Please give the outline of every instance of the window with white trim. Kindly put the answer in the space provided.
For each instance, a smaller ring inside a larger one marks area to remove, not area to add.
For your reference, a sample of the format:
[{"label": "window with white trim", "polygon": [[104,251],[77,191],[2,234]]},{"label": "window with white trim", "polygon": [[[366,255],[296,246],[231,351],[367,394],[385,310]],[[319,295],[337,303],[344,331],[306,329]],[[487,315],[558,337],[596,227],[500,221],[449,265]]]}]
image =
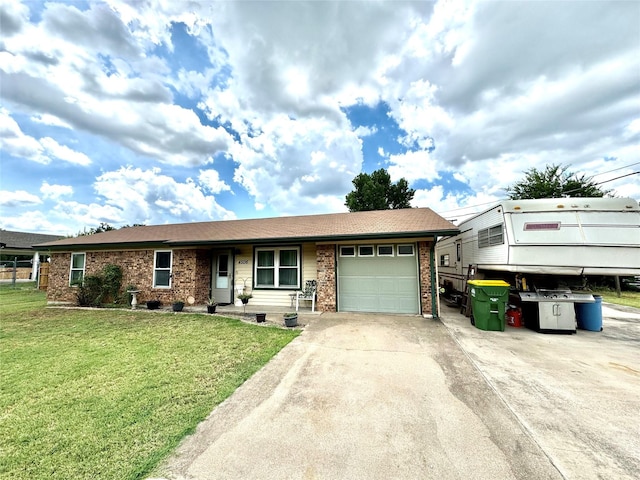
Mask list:
[{"label": "window with white trim", "polygon": [[342,257],[355,257],[355,247],[353,246],[340,246],[340,250],[339,248],[341,258]]},{"label": "window with white trim", "polygon": [[374,247],[371,245],[362,245],[358,247],[358,256],[361,257],[369,257],[374,256]]},{"label": "window with white trim", "polygon": [[70,286],[82,285],[84,280],[86,259],[86,253],[72,253],[71,256],[70,279]]},{"label": "window with white trim", "polygon": [[393,245],[378,245],[377,248],[377,255],[380,256],[393,256],[394,252]]},{"label": "window with white trim", "polygon": [[398,245],[397,248],[397,255],[400,256],[413,256],[414,254],[414,245],[410,244],[405,244],[403,245]]},{"label": "window with white trim", "polygon": [[255,288],[271,288],[294,289],[300,288],[300,247],[281,247],[279,248],[256,248],[255,253],[254,272],[255,284]]},{"label": "window with white trim", "polygon": [[156,288],[171,288],[172,268],[172,250],[166,251],[154,251],[154,264],[153,287]]},{"label": "window with white trim", "polygon": [[450,264],[450,258],[449,254],[445,254],[440,256],[440,266],[449,266]]}]

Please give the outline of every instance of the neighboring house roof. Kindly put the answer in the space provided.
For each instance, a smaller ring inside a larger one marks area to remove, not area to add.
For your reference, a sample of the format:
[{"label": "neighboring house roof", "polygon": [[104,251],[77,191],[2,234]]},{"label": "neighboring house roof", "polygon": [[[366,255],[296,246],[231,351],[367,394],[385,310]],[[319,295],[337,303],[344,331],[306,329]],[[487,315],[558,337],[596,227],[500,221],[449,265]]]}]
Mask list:
[{"label": "neighboring house roof", "polygon": [[58,240],[65,237],[57,235],[39,234],[33,233],[10,231],[0,229],[0,244],[3,250],[33,250],[33,246],[35,245]]},{"label": "neighboring house roof", "polygon": [[90,248],[142,244],[164,244],[172,246],[186,245],[215,244],[263,243],[281,241],[314,241],[360,239],[369,237],[374,238],[392,238],[451,235],[460,232],[457,227],[428,208],[403,209],[273,218],[223,221],[132,227],[123,228],[92,235],[69,238],[40,245],[51,249]]}]

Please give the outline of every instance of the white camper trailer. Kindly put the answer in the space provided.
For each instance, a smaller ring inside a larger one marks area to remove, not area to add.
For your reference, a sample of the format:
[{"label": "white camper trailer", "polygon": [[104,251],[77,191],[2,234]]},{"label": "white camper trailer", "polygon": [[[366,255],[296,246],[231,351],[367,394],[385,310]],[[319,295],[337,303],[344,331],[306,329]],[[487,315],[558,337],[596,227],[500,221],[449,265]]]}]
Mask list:
[{"label": "white camper trailer", "polygon": [[[554,288],[548,283],[580,285],[584,276],[599,275],[640,276],[640,208],[636,200],[625,198],[561,198],[553,199],[519,200],[503,201],[491,208],[459,224],[460,234],[440,240],[436,245],[439,285],[448,293],[454,294],[464,291],[464,284],[470,264],[475,271],[476,278],[501,279],[517,286],[519,290],[527,290],[526,281],[531,287]],[[525,287],[520,283],[525,279]]]}]

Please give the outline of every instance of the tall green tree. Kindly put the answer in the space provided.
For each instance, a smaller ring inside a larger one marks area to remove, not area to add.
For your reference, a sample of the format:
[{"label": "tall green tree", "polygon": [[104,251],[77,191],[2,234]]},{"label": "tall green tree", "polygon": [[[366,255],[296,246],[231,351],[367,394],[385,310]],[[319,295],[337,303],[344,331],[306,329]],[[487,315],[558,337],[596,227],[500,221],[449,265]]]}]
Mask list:
[{"label": "tall green tree", "polygon": [[592,177],[568,171],[568,165],[546,165],[544,170],[532,168],[525,172],[525,178],[508,187],[506,191],[509,198],[513,200],[526,199],[549,198],[578,197],[602,197],[611,195],[612,190],[603,190],[593,181]]},{"label": "tall green tree", "polygon": [[356,176],[352,181],[354,186],[354,190],[346,195],[346,200],[345,204],[351,212],[362,211],[411,208],[410,203],[416,191],[410,188],[406,179],[402,178],[395,183],[391,182],[390,176],[385,169],[379,169],[370,174],[362,173]]}]

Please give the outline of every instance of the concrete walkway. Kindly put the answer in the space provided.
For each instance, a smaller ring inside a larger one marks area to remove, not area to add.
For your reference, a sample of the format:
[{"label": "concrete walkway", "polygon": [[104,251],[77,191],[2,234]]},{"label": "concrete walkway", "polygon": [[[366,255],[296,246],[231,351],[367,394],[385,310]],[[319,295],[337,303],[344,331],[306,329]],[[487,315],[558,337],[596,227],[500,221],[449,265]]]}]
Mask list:
[{"label": "concrete walkway", "polygon": [[160,470],[161,477],[173,479],[504,479],[547,479],[562,478],[548,457],[463,351],[443,323],[412,316],[402,316],[322,314],[311,318],[304,332],[214,411],[182,445]]}]

